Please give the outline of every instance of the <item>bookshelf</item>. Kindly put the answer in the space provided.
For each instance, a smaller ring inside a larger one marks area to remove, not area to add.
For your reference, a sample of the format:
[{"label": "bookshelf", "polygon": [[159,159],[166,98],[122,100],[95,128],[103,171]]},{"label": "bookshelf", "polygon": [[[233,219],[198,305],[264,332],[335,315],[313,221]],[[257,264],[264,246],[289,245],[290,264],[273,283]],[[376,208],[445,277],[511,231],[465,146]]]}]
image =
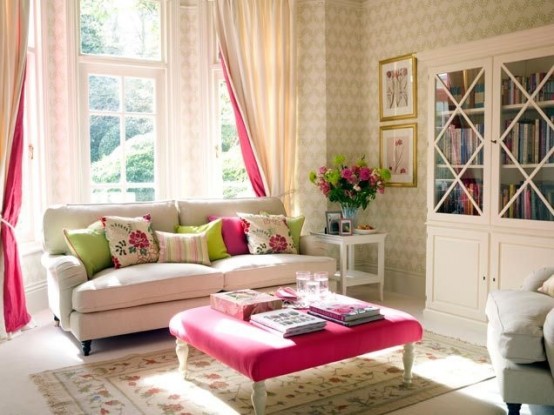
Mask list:
[{"label": "bookshelf", "polygon": [[543,27],[467,43],[455,48],[446,48],[417,54],[418,59],[428,71],[428,119],[426,308],[424,313],[430,318],[447,319],[484,328],[486,320],[484,310],[488,293],[494,289],[517,289],[527,274],[541,267],[553,264],[554,259],[554,24]]}]

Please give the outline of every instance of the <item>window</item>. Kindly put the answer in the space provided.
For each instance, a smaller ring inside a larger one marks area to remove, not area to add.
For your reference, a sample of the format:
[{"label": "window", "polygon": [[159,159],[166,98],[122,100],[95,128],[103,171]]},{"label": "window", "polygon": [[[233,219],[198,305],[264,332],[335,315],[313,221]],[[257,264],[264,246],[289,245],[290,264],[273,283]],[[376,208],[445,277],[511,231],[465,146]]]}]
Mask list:
[{"label": "window", "polygon": [[86,142],[84,147],[87,159],[85,176],[88,184],[88,199],[94,202],[117,202],[150,201],[156,199],[159,185],[159,150],[163,144],[161,139],[164,122],[162,114],[166,67],[163,57],[162,33],[163,25],[162,1],[154,0],[80,0],[80,83],[82,134]]},{"label": "window", "polygon": [[218,111],[217,124],[219,147],[221,151],[220,161],[221,165],[221,171],[222,193],[224,198],[249,197],[253,197],[254,193],[247,175],[242,155],[236,127],[235,116],[228,92],[228,88],[224,79],[218,77],[217,88],[217,106]]}]

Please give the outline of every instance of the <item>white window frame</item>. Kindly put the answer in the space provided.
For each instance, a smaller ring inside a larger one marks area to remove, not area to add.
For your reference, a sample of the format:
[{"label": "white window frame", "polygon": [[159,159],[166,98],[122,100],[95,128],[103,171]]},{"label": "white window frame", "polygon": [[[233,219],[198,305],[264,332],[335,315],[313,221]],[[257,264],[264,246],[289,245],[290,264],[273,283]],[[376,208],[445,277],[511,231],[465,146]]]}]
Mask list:
[{"label": "white window frame", "polygon": [[[165,72],[164,68],[131,66],[109,63],[89,62],[91,59],[82,59],[80,66],[80,87],[79,91],[80,105],[80,120],[82,143],[80,154],[83,159],[82,165],[87,167],[82,172],[83,195],[89,202],[92,196],[93,186],[91,174],[89,122],[90,111],[88,104],[88,83],[89,75],[132,77],[153,79],[155,83],[155,105],[154,118],[156,123],[154,132],[155,140],[154,158],[155,162],[154,171],[154,177],[155,199],[160,199],[161,177],[160,165],[167,165],[159,159],[168,152],[164,144],[168,141],[161,138],[166,136],[166,108],[164,96],[166,91]],[[115,183],[110,188],[122,188],[127,182]]]},{"label": "white window frame", "polygon": [[27,50],[27,66],[25,92],[24,134],[22,182],[22,204],[16,231],[21,253],[40,248],[41,232],[42,226],[41,222],[43,209],[45,203],[42,178],[44,177],[44,163],[43,154],[45,130],[44,121],[43,67],[42,56],[41,15],[41,0],[30,0],[31,12],[29,23],[29,42]]}]

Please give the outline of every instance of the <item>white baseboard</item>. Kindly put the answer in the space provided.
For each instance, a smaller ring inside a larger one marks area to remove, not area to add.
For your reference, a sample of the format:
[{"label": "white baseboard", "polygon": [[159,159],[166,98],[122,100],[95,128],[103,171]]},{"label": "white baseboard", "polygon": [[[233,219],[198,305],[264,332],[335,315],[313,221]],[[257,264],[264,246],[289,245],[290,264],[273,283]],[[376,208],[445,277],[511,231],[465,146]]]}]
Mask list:
[{"label": "white baseboard", "polygon": [[423,310],[423,319],[425,323],[425,328],[433,332],[446,336],[461,339],[465,341],[483,346],[486,346],[486,341],[487,323],[481,321],[473,320],[458,316],[426,308]]},{"label": "white baseboard", "polygon": [[30,314],[32,314],[48,308],[47,285],[46,281],[42,281],[32,284],[26,285],[25,290],[27,306],[27,309]]}]

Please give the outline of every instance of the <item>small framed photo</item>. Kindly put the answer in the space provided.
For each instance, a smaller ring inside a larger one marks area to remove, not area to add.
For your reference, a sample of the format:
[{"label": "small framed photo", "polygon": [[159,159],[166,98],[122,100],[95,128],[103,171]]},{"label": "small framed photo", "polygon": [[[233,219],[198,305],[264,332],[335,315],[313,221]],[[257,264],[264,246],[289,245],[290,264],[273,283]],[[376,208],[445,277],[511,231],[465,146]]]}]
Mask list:
[{"label": "small framed photo", "polygon": [[340,227],[339,234],[342,235],[352,235],[352,221],[349,219],[341,219],[340,222]]},{"label": "small framed photo", "polygon": [[379,62],[379,92],[380,114],[380,121],[389,121],[408,118],[412,118],[417,116],[417,76],[416,59],[413,54],[409,54],[385,60]]},{"label": "small framed photo", "polygon": [[416,187],[417,183],[417,161],[416,157],[417,151],[417,123],[396,125],[380,127],[380,167],[389,169],[391,173],[391,180],[386,182],[386,186],[397,187]]},{"label": "small framed photo", "polygon": [[340,233],[340,221],[342,217],[341,212],[342,211],[327,211],[326,214],[326,226],[327,231],[326,233],[333,235],[339,235]]}]

